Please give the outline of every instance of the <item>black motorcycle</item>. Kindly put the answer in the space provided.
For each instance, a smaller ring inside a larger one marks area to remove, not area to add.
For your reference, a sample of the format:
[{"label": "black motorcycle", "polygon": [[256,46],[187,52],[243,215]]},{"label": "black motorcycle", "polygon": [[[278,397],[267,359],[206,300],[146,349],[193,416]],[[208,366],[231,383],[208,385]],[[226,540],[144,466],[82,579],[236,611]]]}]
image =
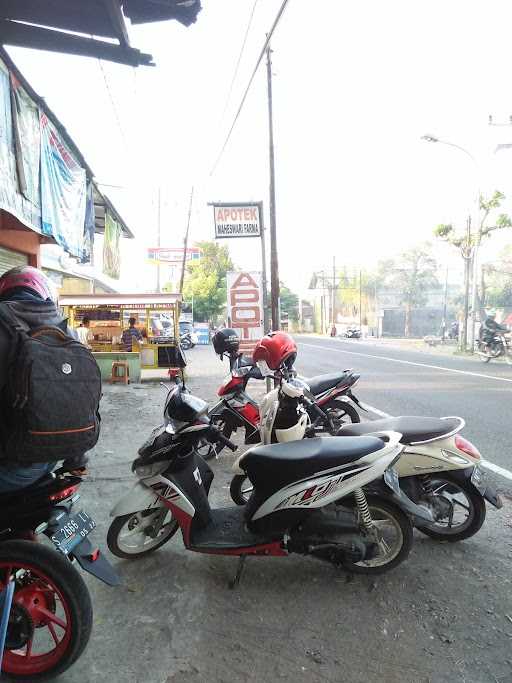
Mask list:
[{"label": "black motorcycle", "polygon": [[[92,629],[93,610],[88,590],[75,565],[80,565],[84,570],[112,586],[118,585],[119,579],[111,566],[98,548],[91,544],[87,536],[96,526],[94,520],[82,509],[76,509],[81,478],[66,473],[62,468],[55,473],[47,475],[29,487],[0,495],[0,592],[13,582],[14,588],[1,670],[11,679],[27,681],[52,679],[66,670],[77,660],[87,645]],[[45,544],[43,536],[47,538],[51,545]]]}]

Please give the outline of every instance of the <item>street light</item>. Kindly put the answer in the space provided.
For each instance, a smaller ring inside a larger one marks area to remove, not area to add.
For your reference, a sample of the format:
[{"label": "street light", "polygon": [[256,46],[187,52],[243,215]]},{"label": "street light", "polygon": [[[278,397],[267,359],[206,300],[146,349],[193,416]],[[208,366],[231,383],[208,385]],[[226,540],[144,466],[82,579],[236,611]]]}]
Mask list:
[{"label": "street light", "polygon": [[[474,348],[475,336],[476,311],[477,307],[477,283],[478,269],[477,252],[479,244],[480,232],[480,190],[477,182],[477,197],[475,211],[475,217],[474,226],[475,224],[477,238],[474,245],[473,254],[473,272],[471,296],[472,302],[471,330],[470,339],[471,351],[473,352]],[[429,134],[425,134],[420,138],[428,142],[438,143],[453,147],[461,151],[469,157],[475,166],[477,177],[479,179],[479,166],[473,154],[465,148],[457,144],[439,138]]]}]

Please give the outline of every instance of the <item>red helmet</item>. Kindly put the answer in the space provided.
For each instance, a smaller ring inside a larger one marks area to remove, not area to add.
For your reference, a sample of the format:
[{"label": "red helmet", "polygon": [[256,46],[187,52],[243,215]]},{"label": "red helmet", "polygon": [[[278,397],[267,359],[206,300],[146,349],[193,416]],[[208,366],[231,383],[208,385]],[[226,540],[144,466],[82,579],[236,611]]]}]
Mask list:
[{"label": "red helmet", "polygon": [[7,293],[15,289],[22,288],[28,289],[38,295],[44,300],[50,299],[56,303],[56,292],[51,282],[41,270],[30,266],[18,266],[4,273],[0,278],[0,298],[4,297]]},{"label": "red helmet", "polygon": [[256,345],[253,355],[253,362],[265,361],[271,370],[277,370],[281,365],[285,364],[290,368],[292,367],[297,355],[297,346],[291,336],[286,333],[278,331],[279,332],[272,332],[264,336]]}]

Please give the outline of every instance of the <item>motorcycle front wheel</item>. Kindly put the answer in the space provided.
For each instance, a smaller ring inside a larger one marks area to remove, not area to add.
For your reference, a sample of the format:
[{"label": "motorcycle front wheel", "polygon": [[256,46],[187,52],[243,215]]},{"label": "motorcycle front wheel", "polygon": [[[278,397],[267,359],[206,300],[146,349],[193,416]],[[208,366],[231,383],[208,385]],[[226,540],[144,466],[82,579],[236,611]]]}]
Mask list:
[{"label": "motorcycle front wheel", "polygon": [[[158,549],[174,536],[179,527],[178,523],[167,508],[159,508],[151,510],[144,510],[114,518],[108,530],[107,537],[107,544],[110,551],[116,556],[123,559],[134,559],[142,557]],[[159,528],[155,532],[155,526]]]},{"label": "motorcycle front wheel", "polygon": [[481,529],[486,517],[486,507],[485,502],[481,495],[475,491],[469,482],[463,484],[455,481],[447,475],[436,475],[431,477],[429,483],[432,493],[429,497],[423,498],[421,502],[426,501],[438,518],[436,522],[423,525],[416,525],[419,531],[438,541],[457,542],[472,537]]},{"label": "motorcycle front wheel", "polygon": [[17,540],[0,543],[0,590],[4,589],[8,581],[14,581],[14,592],[9,618],[2,664],[2,671],[10,680],[29,681],[51,680],[68,669],[80,656],[88,643],[91,634],[93,613],[89,592],[82,578],[69,560],[50,548],[33,541]]}]

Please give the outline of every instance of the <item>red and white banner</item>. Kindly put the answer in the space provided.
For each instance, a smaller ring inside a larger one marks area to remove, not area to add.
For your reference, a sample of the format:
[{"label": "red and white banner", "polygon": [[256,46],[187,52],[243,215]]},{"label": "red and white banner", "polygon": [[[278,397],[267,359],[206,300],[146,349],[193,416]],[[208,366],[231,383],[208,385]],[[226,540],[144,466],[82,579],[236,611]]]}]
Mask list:
[{"label": "red and white banner", "polygon": [[246,354],[252,353],[257,341],[263,336],[263,302],[262,279],[260,272],[227,272],[227,307],[229,324],[239,335],[241,341],[240,348]]}]

